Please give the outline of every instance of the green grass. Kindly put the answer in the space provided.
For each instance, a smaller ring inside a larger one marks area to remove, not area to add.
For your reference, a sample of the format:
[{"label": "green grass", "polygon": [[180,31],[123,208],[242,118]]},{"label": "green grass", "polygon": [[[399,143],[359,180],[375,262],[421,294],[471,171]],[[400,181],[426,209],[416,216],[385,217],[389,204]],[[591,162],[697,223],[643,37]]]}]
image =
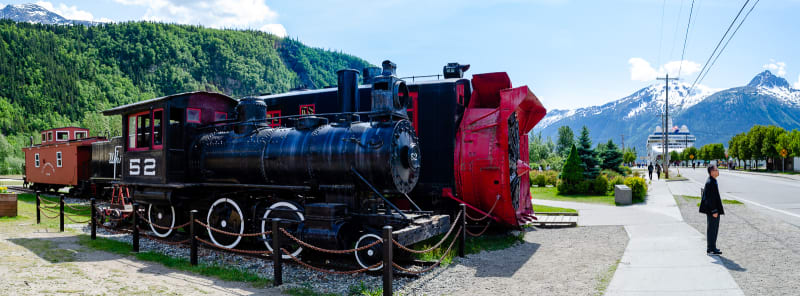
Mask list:
[{"label": "green grass", "polygon": [[[31,194],[18,194],[18,217],[4,217],[0,218],[0,225],[6,224],[35,223],[36,214],[35,195]],[[41,223],[35,227],[38,227],[52,229],[58,229],[59,225],[58,208],[54,209],[55,213],[42,211],[44,213],[41,217]],[[65,206],[65,213],[74,220],[79,221],[84,221],[88,219],[90,215],[90,211],[75,211]],[[42,197],[51,200],[57,201],[58,199],[51,197]],[[65,218],[65,224],[70,224],[74,223]],[[56,216],[55,218],[48,218],[43,215]],[[48,204],[42,203],[42,206],[54,206]],[[68,204],[74,206],[81,206],[78,204]],[[69,229],[65,229],[65,231],[72,231]]]},{"label": "green grass", "polygon": [[538,199],[549,200],[573,202],[580,202],[615,205],[615,199],[613,195],[581,195],[583,194],[575,195],[559,195],[556,187],[550,187],[546,188],[531,188],[531,195],[534,200]]},{"label": "green grass", "polygon": [[[523,242],[524,233],[519,233],[517,236],[510,233],[501,233],[499,234],[487,234],[477,237],[472,237],[468,235],[465,244],[465,254],[471,254],[478,253],[482,251],[492,251],[505,249]],[[428,253],[420,254],[415,254],[418,260],[437,262],[442,257],[455,236],[452,235],[437,248]],[[430,248],[441,240],[444,235],[438,235],[416,244],[412,248],[416,250],[422,250]],[[442,262],[443,266],[449,265],[457,254],[458,243],[456,242],[449,254],[445,256]]]},{"label": "green grass", "polygon": [[[722,202],[724,204],[739,204],[739,205],[743,204],[743,203],[737,200],[723,199]],[[699,200],[697,201],[701,200],[701,197],[695,196],[691,196],[683,195],[684,198],[688,199]],[[700,202],[699,201],[697,204],[698,208],[700,204]]]},{"label": "green grass", "polygon": [[19,186],[23,185],[23,181],[21,180],[0,180],[0,186]]},{"label": "green grass", "polygon": [[205,264],[199,264],[196,266],[191,266],[189,260],[182,258],[177,258],[154,252],[149,252],[131,253],[132,246],[131,244],[104,238],[98,238],[92,241],[88,235],[79,235],[79,243],[84,246],[97,250],[113,253],[125,256],[132,255],[139,260],[159,263],[167,267],[179,270],[228,281],[233,281],[250,283],[254,288],[263,288],[272,284],[272,280],[261,276],[255,273],[240,269],[226,266]]},{"label": "green grass", "polygon": [[604,294],[612,278],[615,273],[620,262],[620,260],[618,260],[610,266],[607,271],[599,276],[599,282],[595,289],[595,295],[600,296]]},{"label": "green grass", "polygon": [[577,210],[568,208],[555,207],[543,205],[534,204],[532,205],[533,207],[534,213],[554,213],[552,212],[561,213],[577,213]]}]

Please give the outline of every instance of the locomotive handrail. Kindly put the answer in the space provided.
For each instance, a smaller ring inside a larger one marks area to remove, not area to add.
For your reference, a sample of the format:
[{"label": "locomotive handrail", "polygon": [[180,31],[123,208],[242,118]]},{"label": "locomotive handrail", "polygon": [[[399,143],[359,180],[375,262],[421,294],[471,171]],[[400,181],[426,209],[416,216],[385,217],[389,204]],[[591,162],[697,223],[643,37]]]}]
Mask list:
[{"label": "locomotive handrail", "polygon": [[257,233],[247,233],[241,234],[228,232],[223,230],[217,229],[206,224],[197,219],[194,221],[203,227],[213,231],[219,233],[226,235],[241,237],[252,237],[271,234],[272,232],[273,231],[268,231]]},{"label": "locomotive handrail", "polygon": [[344,254],[357,252],[362,251],[383,242],[382,240],[378,240],[368,245],[363,246],[358,248],[345,250],[334,250],[326,249],[314,246],[302,241],[289,233],[289,232],[282,228],[280,228],[281,232],[285,235],[299,244],[305,247],[321,252],[335,254]]},{"label": "locomotive handrail", "polygon": [[196,128],[199,130],[211,129],[216,128],[225,127],[243,124],[249,124],[264,123],[272,120],[281,119],[293,120],[293,119],[312,116],[330,116],[346,114],[357,115],[368,115],[379,114],[382,112],[368,111],[360,111],[356,112],[341,112],[329,113],[307,114],[289,115],[272,117],[263,119],[255,119],[241,122],[236,119],[232,119],[223,121],[216,121],[203,126]]},{"label": "locomotive handrail", "polygon": [[385,203],[401,215],[404,219],[408,220],[408,217],[398,208],[386,198],[370,183],[353,167],[351,165],[351,171],[357,176],[375,193],[384,200]]},{"label": "locomotive handrail", "polygon": [[441,240],[433,246],[425,250],[415,250],[407,247],[401,244],[397,240],[392,239],[393,244],[399,248],[410,253],[421,254],[430,252],[439,247],[450,235],[455,228],[458,223],[455,223],[455,221],[459,221],[462,211],[459,212],[453,222],[451,227]]},{"label": "locomotive handrail", "polygon": [[304,262],[303,262],[298,258],[294,256],[285,249],[281,248],[281,251],[289,257],[295,262],[303,266],[312,270],[325,273],[345,275],[353,274],[367,271],[376,268],[384,262],[379,262],[371,266],[363,268],[357,270],[343,271],[333,271],[315,267]]},{"label": "locomotive handrail", "polygon": [[[441,263],[444,259],[449,253],[457,240],[455,238],[451,243],[448,248],[442,255],[438,261],[432,265],[426,268],[419,271],[413,271],[409,269],[404,268],[393,262],[392,263],[393,267],[397,268],[397,269],[410,274],[419,274],[427,272],[431,270],[441,264]],[[465,229],[459,228],[460,229],[456,232],[456,236],[457,236]]]}]

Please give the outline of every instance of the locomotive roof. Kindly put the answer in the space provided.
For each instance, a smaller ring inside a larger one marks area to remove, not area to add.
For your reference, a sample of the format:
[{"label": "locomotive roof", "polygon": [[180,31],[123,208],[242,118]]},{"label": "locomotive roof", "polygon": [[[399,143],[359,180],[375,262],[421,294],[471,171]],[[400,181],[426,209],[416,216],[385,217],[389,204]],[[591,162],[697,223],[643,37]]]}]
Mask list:
[{"label": "locomotive roof", "polygon": [[229,99],[234,104],[238,102],[237,100],[228,96],[224,94],[213,92],[199,91],[194,92],[189,92],[177,94],[156,98],[146,100],[126,105],[120,106],[110,109],[103,111],[103,114],[107,116],[112,115],[116,115],[123,114],[132,109],[136,109],[142,106],[150,105],[175,98],[183,96],[199,94],[217,96]]}]

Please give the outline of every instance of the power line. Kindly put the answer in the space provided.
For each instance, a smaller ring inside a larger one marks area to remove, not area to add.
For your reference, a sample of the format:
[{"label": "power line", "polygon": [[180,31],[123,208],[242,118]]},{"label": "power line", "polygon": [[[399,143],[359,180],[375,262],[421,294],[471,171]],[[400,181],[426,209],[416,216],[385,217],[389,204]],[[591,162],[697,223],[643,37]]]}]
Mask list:
[{"label": "power line", "polygon": [[733,26],[736,22],[750,0],[746,0],[744,4],[739,11],[718,43],[705,63],[697,77],[689,89],[689,94],[699,80],[703,73],[709,65],[709,63],[717,52],[720,46],[727,36]]},{"label": "power line", "polygon": [[725,43],[720,51],[720,52],[714,59],[709,67],[708,71],[705,72],[702,76],[698,82],[698,84],[702,82],[707,74],[709,73],[711,68],[715,64],[717,60],[728,45],[733,37],[737,32],[749,15],[760,1],[761,0],[757,0],[754,3],[742,19],[741,21],[728,39]]},{"label": "power line", "polygon": [[660,64],[661,55],[662,51],[663,38],[664,22],[665,10],[666,0],[663,0],[662,7],[662,11],[660,27],[659,44],[658,56],[656,66],[659,66]]},{"label": "power line", "polygon": [[684,1],[685,0],[681,0],[680,7],[679,5],[679,10],[676,21],[673,35],[673,39],[672,46],[670,52],[670,57],[668,58],[672,59],[676,42],[677,35],[680,22],[680,17],[682,12],[682,8]]},{"label": "power line", "polygon": [[679,68],[678,76],[679,78],[682,70],[682,66],[684,59],[687,41],[688,39],[688,35],[690,27],[692,21],[693,9],[695,1],[696,0],[692,0],[689,17],[685,34],[684,41],[681,58]]}]

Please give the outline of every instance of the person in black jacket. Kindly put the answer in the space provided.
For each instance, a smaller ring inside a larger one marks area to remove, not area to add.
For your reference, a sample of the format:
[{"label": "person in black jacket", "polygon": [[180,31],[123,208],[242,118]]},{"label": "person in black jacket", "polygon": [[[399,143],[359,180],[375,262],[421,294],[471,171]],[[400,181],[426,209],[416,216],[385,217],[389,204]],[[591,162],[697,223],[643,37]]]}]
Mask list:
[{"label": "person in black jacket", "polygon": [[705,185],[699,211],[707,215],[707,254],[712,255],[719,255],[723,253],[715,247],[718,233],[720,216],[724,214],[723,206],[719,191],[717,180],[719,172],[715,164],[711,164],[707,168],[709,175]]},{"label": "person in black jacket", "polygon": [[651,162],[648,166],[649,178],[652,182],[652,178],[654,167],[652,163]]}]

